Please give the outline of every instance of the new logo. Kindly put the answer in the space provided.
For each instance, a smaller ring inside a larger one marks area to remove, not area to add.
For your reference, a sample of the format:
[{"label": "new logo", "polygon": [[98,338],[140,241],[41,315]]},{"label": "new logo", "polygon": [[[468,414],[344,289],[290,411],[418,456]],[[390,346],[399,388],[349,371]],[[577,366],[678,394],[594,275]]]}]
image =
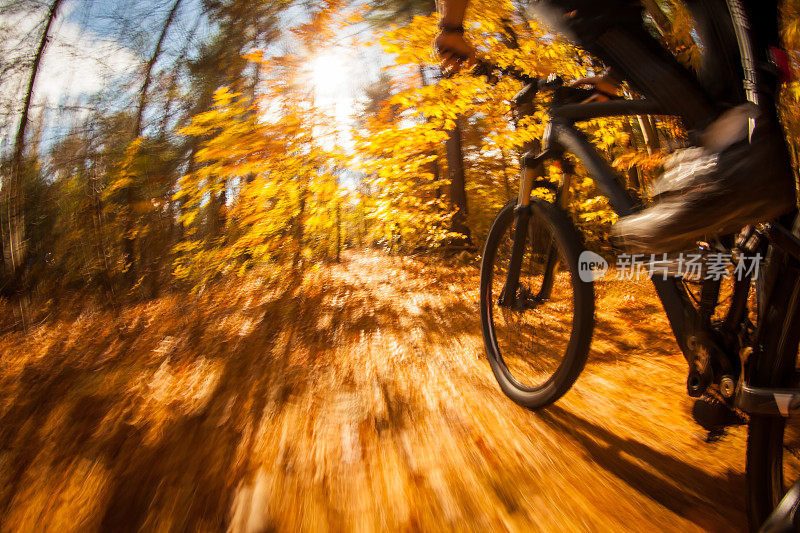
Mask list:
[{"label": "new logo", "polygon": [[582,282],[590,282],[601,279],[606,273],[608,269],[608,263],[603,257],[591,251],[586,250],[579,255],[578,266],[579,276]]}]

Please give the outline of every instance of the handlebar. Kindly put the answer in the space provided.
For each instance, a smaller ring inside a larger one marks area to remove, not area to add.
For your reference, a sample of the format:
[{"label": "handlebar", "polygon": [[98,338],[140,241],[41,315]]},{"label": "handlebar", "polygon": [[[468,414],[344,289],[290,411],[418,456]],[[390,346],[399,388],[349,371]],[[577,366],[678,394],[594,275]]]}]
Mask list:
[{"label": "handlebar", "polygon": [[504,67],[499,66],[485,61],[479,60],[473,68],[473,73],[477,76],[486,76],[490,84],[496,84],[499,79],[498,74],[511,77],[528,85],[532,85],[541,90],[554,89],[563,86],[563,80],[559,75],[552,74],[544,78],[530,76],[517,69]]},{"label": "handlebar", "polygon": [[473,75],[486,77],[488,82],[495,85],[499,80],[498,74],[511,77],[526,84],[533,85],[537,84],[541,79],[530,76],[519,70],[511,68],[502,67],[485,61],[479,60],[473,69]]},{"label": "handlebar", "polygon": [[525,101],[530,101],[535,97],[539,90],[554,90],[564,86],[564,81],[559,75],[552,74],[544,78],[530,76],[516,69],[503,67],[484,61],[479,60],[473,69],[473,73],[477,76],[484,76],[490,84],[495,85],[499,80],[498,74],[510,77],[524,83],[525,85],[512,100],[515,104],[519,104]]}]

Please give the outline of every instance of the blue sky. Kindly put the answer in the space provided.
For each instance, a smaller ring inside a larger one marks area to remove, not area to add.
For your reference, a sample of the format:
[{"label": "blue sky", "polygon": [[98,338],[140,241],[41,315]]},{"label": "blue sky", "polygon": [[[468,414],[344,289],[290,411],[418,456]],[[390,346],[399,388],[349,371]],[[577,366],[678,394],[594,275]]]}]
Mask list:
[{"label": "blue sky", "polygon": [[[67,0],[56,23],[37,81],[35,105],[41,109],[46,103],[51,120],[65,127],[80,117],[80,110],[64,112],[63,106],[80,106],[93,94],[115,88],[123,93],[105,105],[119,106],[130,105],[134,84],[125,88],[127,81],[132,80],[140,73],[143,63],[150,55],[165,19],[175,0]],[[352,124],[351,115],[364,86],[377,79],[381,68],[391,61],[376,47],[353,46],[346,37],[357,32],[369,40],[370,32],[363,27],[348,27],[341,31],[337,46],[324,47],[309,59],[309,85],[313,88],[317,104],[333,116],[340,134],[339,141],[346,146],[350,144],[348,131]],[[168,35],[163,56],[155,69],[167,68],[185,45],[187,35],[194,30],[195,38],[190,57],[196,53],[196,47],[214,30],[201,14],[201,0],[182,0],[181,7]],[[0,80],[0,96],[19,103],[20,84],[13,85],[13,80]],[[36,25],[42,18],[29,18],[11,22],[18,27],[19,34],[37,34]],[[0,23],[8,23],[7,17],[0,13]],[[0,146],[3,142],[3,131],[0,131]],[[53,129],[52,136],[57,137],[59,132]]]},{"label": "blue sky", "polygon": [[[142,60],[146,60],[151,52],[164,20],[176,0],[70,0],[67,5],[65,21],[78,27],[90,39],[103,39],[115,41]],[[311,58],[310,63],[319,71],[312,77],[315,84],[315,92],[320,104],[339,108],[336,112],[340,117],[343,113],[342,105],[351,105],[363,85],[377,78],[380,68],[386,64],[386,59],[375,46],[370,49],[349,46],[344,36],[355,31],[364,32],[364,28],[346,28],[342,33],[341,45],[320,49],[318,58]],[[201,0],[182,0],[178,14],[168,35],[163,58],[159,63],[164,64],[181,52],[185,44],[186,35],[195,31],[195,43],[199,44],[212,30],[207,19],[201,13]],[[120,24],[120,18],[128,20],[129,24]],[[294,19],[297,15],[291,13],[290,17]],[[333,65],[335,69],[327,68]]]},{"label": "blue sky", "polygon": [[[162,26],[175,0],[69,0],[66,21],[75,24],[88,34],[104,39],[116,40],[133,51],[146,56],[153,48]],[[182,0],[180,7],[170,29],[165,46],[166,55],[179,53],[183,46],[185,36],[191,32],[195,31],[195,41],[200,42],[211,30],[208,19],[202,15],[201,0]]]}]

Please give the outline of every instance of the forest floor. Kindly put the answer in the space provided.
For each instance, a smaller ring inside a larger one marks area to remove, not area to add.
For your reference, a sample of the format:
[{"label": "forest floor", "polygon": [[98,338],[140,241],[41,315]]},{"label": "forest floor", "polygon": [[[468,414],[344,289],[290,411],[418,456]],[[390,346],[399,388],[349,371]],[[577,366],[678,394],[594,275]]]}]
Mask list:
[{"label": "forest floor", "polygon": [[473,267],[446,267],[432,261],[352,252],[340,264],[309,274],[301,290],[283,294],[263,288],[257,279],[234,282],[197,297],[171,295],[114,313],[81,301],[60,303],[59,310],[27,332],[0,336],[0,531],[168,530],[173,531],[509,530],[514,531],[736,531],[744,529],[744,426],[706,430],[692,419],[693,402],[685,395],[685,364],[649,285],[609,281],[598,283],[597,325],[589,362],[574,388],[557,405],[536,413],[519,408],[499,391],[483,351],[478,314],[477,270]]}]

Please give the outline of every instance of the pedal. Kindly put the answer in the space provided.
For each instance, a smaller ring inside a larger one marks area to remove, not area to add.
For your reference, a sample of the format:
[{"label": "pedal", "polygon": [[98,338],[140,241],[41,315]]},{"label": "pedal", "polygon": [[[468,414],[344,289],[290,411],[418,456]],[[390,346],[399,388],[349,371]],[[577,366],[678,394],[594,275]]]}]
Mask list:
[{"label": "pedal", "polygon": [[729,375],[724,375],[720,380],[719,387],[719,391],[722,396],[726,401],[730,401],[734,397],[736,390],[736,382],[734,378]]}]

